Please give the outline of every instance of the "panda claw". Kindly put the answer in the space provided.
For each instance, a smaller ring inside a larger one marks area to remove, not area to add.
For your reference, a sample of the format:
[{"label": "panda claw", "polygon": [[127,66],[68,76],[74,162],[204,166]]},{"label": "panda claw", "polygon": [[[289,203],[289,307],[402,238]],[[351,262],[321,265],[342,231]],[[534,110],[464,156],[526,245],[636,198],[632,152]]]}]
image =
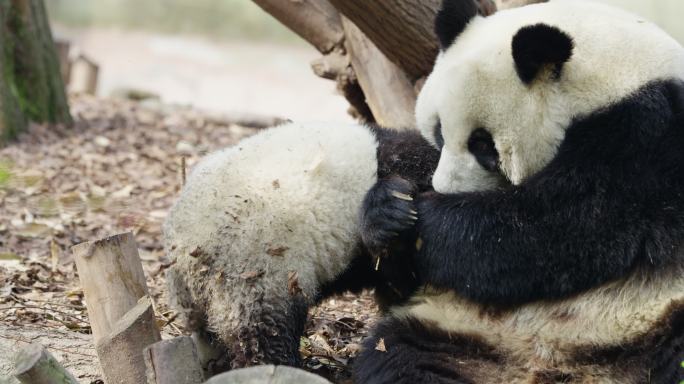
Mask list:
[{"label": "panda claw", "polygon": [[418,220],[418,217],[414,215],[410,215],[408,216],[411,220],[415,221]]},{"label": "panda claw", "polygon": [[400,192],[393,190],[391,191],[391,195],[399,199],[407,201],[413,201],[413,199],[410,195]]},{"label": "panda claw", "polygon": [[418,212],[415,210],[411,209],[410,211],[409,209],[409,213],[412,215],[417,216]]}]

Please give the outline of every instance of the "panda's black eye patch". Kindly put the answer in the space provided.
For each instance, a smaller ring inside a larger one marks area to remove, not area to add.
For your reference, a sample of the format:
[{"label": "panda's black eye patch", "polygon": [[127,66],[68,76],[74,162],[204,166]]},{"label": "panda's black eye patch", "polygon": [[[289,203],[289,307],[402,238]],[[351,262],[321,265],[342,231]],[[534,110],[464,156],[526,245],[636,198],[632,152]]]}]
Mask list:
[{"label": "panda's black eye patch", "polygon": [[444,139],[442,134],[442,130],[441,121],[438,120],[437,124],[435,125],[434,132],[434,139],[437,146],[440,152],[444,145]]},{"label": "panda's black eye patch", "polygon": [[473,131],[468,141],[468,150],[476,159],[481,166],[488,171],[493,172],[498,172],[499,168],[499,155],[492,136],[488,131],[482,128],[479,128]]}]

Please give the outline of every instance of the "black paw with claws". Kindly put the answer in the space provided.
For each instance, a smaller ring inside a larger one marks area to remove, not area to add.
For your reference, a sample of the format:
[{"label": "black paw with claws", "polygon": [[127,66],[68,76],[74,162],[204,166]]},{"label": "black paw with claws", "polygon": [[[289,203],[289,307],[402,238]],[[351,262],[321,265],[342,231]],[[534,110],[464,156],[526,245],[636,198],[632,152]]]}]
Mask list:
[{"label": "black paw with claws", "polygon": [[417,218],[417,213],[413,199],[417,192],[417,187],[412,183],[399,177],[392,177],[378,181],[375,185],[367,194],[364,200],[361,216],[361,235],[363,243],[374,256],[380,256],[387,253],[392,241],[400,236],[404,232],[413,229]]}]

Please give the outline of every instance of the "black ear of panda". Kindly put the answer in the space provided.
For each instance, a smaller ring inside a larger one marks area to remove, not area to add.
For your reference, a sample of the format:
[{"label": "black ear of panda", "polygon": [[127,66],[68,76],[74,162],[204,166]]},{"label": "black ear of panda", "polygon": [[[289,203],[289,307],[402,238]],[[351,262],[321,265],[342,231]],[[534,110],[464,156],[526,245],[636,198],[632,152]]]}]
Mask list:
[{"label": "black ear of panda", "polygon": [[556,79],[560,76],[563,65],[571,58],[574,47],[573,39],[566,33],[555,27],[544,24],[537,24],[524,27],[519,30],[514,37],[512,43],[512,52],[516,67],[516,70],[521,80],[526,84],[531,83],[538,75],[544,66],[551,65]]},{"label": "black ear of panda", "polygon": [[478,6],[475,0],[443,0],[441,7],[436,16],[435,23],[435,32],[439,40],[442,50],[447,49],[454,41],[459,34],[462,33],[469,21],[478,14]]}]

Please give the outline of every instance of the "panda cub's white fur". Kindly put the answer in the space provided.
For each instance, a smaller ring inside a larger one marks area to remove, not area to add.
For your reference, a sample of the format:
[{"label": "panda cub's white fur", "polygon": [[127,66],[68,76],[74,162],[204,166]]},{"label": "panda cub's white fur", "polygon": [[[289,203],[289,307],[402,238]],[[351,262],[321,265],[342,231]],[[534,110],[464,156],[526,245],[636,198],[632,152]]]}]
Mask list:
[{"label": "panda cub's white fur", "polygon": [[239,343],[235,333],[250,327],[261,317],[293,316],[292,295],[299,295],[307,303],[313,302],[321,285],[332,281],[349,265],[358,241],[358,213],[365,194],[376,180],[377,166],[376,154],[377,144],[375,136],[365,126],[349,124],[299,124],[294,123],[264,131],[234,146],[214,153],[199,162],[190,175],[164,226],[164,236],[168,254],[175,263],[168,274],[175,305],[185,311],[192,328],[206,327],[216,333],[224,344]]}]

